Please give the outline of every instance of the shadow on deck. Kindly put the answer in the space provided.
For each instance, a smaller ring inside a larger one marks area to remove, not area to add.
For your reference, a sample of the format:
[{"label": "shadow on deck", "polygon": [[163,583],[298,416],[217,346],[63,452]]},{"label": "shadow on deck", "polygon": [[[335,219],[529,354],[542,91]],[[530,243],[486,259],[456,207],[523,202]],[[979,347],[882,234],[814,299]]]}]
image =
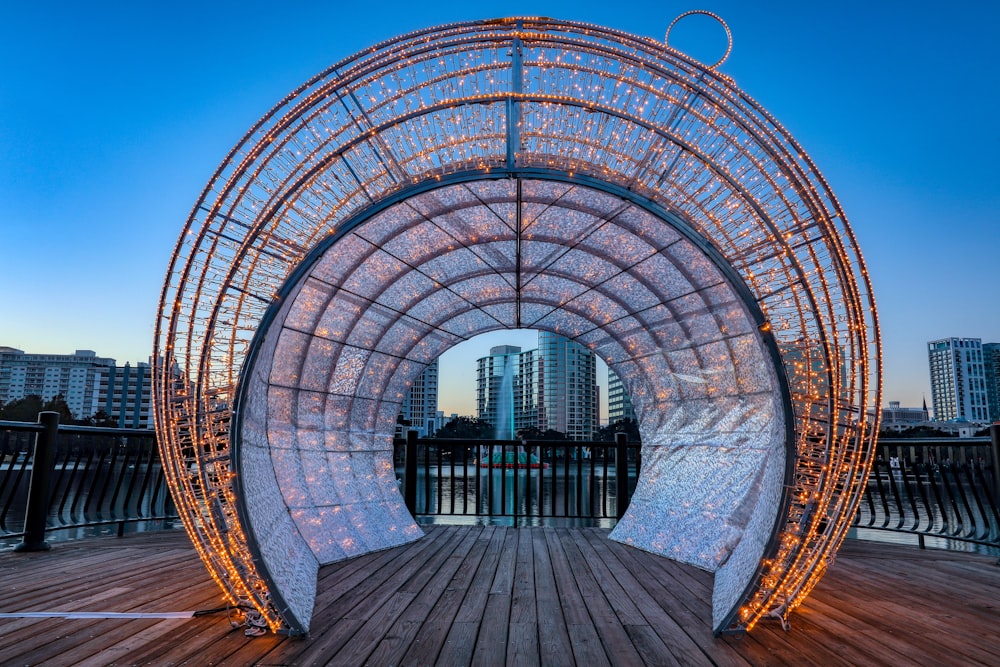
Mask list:
[{"label": "shadow on deck", "polygon": [[[848,540],[835,565],[792,618],[791,632],[785,634],[777,622],[764,622],[746,637],[712,638],[710,624],[711,575],[607,540],[607,530],[586,528],[509,528],[486,526],[432,526],[419,542],[321,568],[312,635],[306,639],[267,636],[250,640],[231,628],[224,613],[190,618],[87,619],[0,617],[0,664],[105,665],[314,665],[603,665],[803,665],[1000,664],[999,632],[1000,568],[991,557]],[[56,544],[51,552],[30,554],[0,553],[2,613],[69,611],[171,612],[219,607],[222,597],[180,531]]]}]

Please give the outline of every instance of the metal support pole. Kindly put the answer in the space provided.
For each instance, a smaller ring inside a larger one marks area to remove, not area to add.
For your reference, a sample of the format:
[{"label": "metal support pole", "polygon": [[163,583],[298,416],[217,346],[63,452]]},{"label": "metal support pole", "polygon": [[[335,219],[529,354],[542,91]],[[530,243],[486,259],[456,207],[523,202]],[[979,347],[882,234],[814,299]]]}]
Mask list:
[{"label": "metal support pole", "polygon": [[994,502],[997,507],[1000,507],[1000,424],[992,424],[990,428],[992,461]]},{"label": "metal support pole", "polygon": [[616,455],[615,454],[616,469],[616,518],[621,519],[624,515],[630,500],[628,486],[628,470],[627,449],[626,445],[627,437],[625,433],[615,433]]},{"label": "metal support pole", "polygon": [[405,455],[404,490],[404,502],[409,512],[415,517],[416,513],[417,466],[417,446],[418,432],[415,430],[408,430],[406,434]]},{"label": "metal support pole", "polygon": [[44,540],[49,501],[49,490],[54,460],[54,452],[59,423],[59,412],[39,412],[38,423],[43,424],[43,430],[37,434],[34,446],[25,521],[25,534],[21,542],[14,547],[14,551],[23,552],[50,550],[50,545]]}]

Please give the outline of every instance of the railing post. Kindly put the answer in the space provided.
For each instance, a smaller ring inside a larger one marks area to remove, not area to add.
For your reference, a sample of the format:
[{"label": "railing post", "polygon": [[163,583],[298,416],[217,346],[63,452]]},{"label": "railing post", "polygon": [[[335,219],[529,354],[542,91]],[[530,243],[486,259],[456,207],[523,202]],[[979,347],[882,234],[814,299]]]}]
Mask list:
[{"label": "railing post", "polygon": [[615,433],[615,439],[616,485],[616,519],[622,519],[629,503],[628,478],[628,462],[626,442],[628,436],[624,433]]},{"label": "railing post", "polygon": [[417,463],[417,444],[418,432],[415,430],[408,430],[406,434],[404,472],[404,502],[411,515],[416,516]]},{"label": "railing post", "polygon": [[54,459],[54,451],[59,423],[59,413],[46,411],[38,413],[38,423],[43,424],[43,430],[37,434],[34,446],[27,504],[25,518],[25,534],[21,543],[15,546],[14,551],[23,552],[50,550],[50,545],[44,540],[49,501],[49,489]]},{"label": "railing post", "polygon": [[996,506],[1000,508],[1000,424],[991,424],[990,429],[993,479],[993,491],[994,493],[993,500]]}]

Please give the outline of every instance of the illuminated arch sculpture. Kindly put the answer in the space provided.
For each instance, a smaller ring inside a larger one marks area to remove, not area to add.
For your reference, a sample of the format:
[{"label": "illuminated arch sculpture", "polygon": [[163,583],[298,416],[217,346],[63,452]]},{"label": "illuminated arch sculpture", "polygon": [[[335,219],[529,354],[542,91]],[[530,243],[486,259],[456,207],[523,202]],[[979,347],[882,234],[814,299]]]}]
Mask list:
[{"label": "illuminated arch sculpture", "polygon": [[611,538],[714,571],[713,624],[717,632],[749,629],[765,614],[784,618],[807,594],[843,540],[870,464],[880,390],[877,323],[868,277],[843,211],[807,156],[777,122],[725,77],[660,43],[600,27],[538,17],[446,25],[383,42],[330,68],[281,101],[229,154],[199,199],[176,247],[161,299],[155,349],[157,426],[165,469],[182,520],[210,572],[231,600],[258,608],[274,630],[308,631],[319,565],[419,538],[421,531],[404,509],[391,464],[391,441],[400,401],[423,367],[455,343],[488,330],[521,327],[554,330],[594,349],[617,371],[633,398],[643,438],[643,464],[635,497]]}]

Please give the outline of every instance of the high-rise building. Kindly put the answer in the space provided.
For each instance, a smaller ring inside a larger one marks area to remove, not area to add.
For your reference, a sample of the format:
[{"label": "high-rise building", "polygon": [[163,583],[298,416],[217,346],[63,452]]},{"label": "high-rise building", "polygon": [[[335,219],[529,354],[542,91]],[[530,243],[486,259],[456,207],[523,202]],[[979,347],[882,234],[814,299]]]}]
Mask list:
[{"label": "high-rise building", "polygon": [[40,396],[44,402],[61,395],[75,419],[90,417],[101,409],[100,380],[116,364],[113,359],[97,357],[93,350],[77,350],[73,355],[28,354],[21,350],[8,347],[0,347],[0,403],[6,403],[34,395]]},{"label": "high-rise building", "polygon": [[490,355],[477,360],[477,418],[494,425],[497,439],[513,439],[517,430],[518,412],[523,411],[525,398],[523,385],[519,395],[515,385],[521,374],[522,357],[521,348],[516,346],[503,345],[490,348]]},{"label": "high-rise building", "polygon": [[134,367],[127,363],[123,366],[111,366],[101,375],[99,395],[100,408],[122,428],[138,428],[142,429],[153,428],[151,404],[152,390],[152,376],[149,364],[140,362]]},{"label": "high-rise building", "polygon": [[1000,343],[987,343],[982,345],[985,371],[989,419],[993,421],[1000,421]]},{"label": "high-rise building", "polygon": [[491,348],[490,355],[477,360],[477,405],[478,417],[497,426],[497,438],[504,439],[514,437],[518,431],[530,428],[559,431],[576,440],[592,440],[599,426],[599,390],[596,380],[596,356],[587,348],[562,336],[547,332],[540,332],[538,349],[525,351],[516,346],[499,346]]},{"label": "high-rise building", "polygon": [[432,437],[442,425],[438,410],[438,361],[434,360],[412,384],[401,405],[400,416],[409,423],[407,430],[417,430],[419,437]]},{"label": "high-rise building", "polygon": [[538,428],[543,431],[553,430],[565,433],[572,440],[592,440],[599,426],[599,392],[596,377],[596,355],[589,349],[558,334],[542,331],[539,335],[539,403]]},{"label": "high-rise building", "polygon": [[122,428],[152,428],[151,404],[152,382],[149,364],[141,362],[135,365],[117,366],[114,359],[98,357],[93,350],[77,350],[73,355],[29,354],[14,348],[0,346],[0,403],[6,403],[34,395],[40,396],[43,401],[49,401],[61,395],[74,419],[85,419],[103,411]]},{"label": "high-rise building", "polygon": [[981,340],[976,338],[950,338],[928,342],[930,379],[934,417],[936,421],[962,420],[986,423],[989,419],[985,365]]},{"label": "high-rise building", "polygon": [[608,423],[611,424],[625,419],[637,421],[630,397],[618,375],[614,371],[608,368]]}]

